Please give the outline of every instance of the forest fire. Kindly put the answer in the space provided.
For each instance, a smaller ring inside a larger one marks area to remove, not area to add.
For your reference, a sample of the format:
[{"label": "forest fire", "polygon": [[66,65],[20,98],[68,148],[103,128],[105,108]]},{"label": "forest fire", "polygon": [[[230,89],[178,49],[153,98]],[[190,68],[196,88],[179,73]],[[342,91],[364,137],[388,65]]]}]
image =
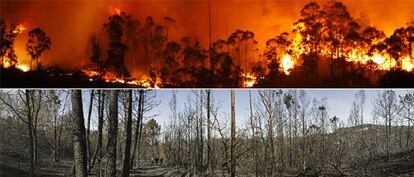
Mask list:
[{"label": "forest fire", "polygon": [[282,57],[281,68],[286,75],[289,75],[290,74],[290,70],[294,68],[295,64],[295,60],[293,59],[292,58],[289,54],[286,54]]},{"label": "forest fire", "polygon": [[[204,39],[207,35],[201,32],[179,31],[184,22],[174,20],[176,14],[165,11],[162,18],[147,16],[144,12],[138,15],[128,7],[129,12],[124,11],[125,4],[107,4],[98,11],[105,14],[96,26],[89,32],[81,35],[89,37],[89,42],[73,42],[86,46],[78,52],[86,55],[72,66],[57,60],[66,56],[47,55],[47,60],[42,53],[60,52],[62,48],[55,47],[55,41],[67,41],[61,34],[45,35],[50,32],[36,27],[30,29],[24,24],[13,25],[11,21],[8,30],[5,22],[5,35],[9,43],[6,52],[2,52],[3,68],[13,67],[25,72],[32,70],[46,70],[55,66],[63,71],[70,68],[77,68],[68,73],[81,73],[84,81],[102,81],[119,85],[153,88],[162,86],[169,87],[242,87],[269,86],[295,83],[299,84],[303,82],[301,78],[310,83],[322,83],[321,81],[334,81],[340,84],[354,84],[353,80],[363,80],[367,86],[376,86],[385,74],[396,71],[409,75],[414,74],[413,44],[414,24],[409,22],[392,33],[384,31],[351,15],[344,3],[337,1],[329,1],[322,4],[308,3],[299,11],[295,11],[299,17],[283,24],[283,28],[277,33],[272,32],[272,38],[264,38],[240,24],[232,33],[218,34],[213,24],[209,38],[212,45],[206,45]],[[214,67],[208,67],[208,60],[214,61]],[[30,56],[31,67],[22,63],[27,63]],[[17,35],[27,31],[29,35]],[[378,77],[370,77],[377,71]],[[271,32],[258,31],[267,35]],[[205,83],[206,78],[214,78]],[[209,59],[208,51],[212,52]],[[51,40],[54,44],[51,48]],[[21,57],[25,54],[29,57]],[[67,56],[75,58],[82,57]]]}]

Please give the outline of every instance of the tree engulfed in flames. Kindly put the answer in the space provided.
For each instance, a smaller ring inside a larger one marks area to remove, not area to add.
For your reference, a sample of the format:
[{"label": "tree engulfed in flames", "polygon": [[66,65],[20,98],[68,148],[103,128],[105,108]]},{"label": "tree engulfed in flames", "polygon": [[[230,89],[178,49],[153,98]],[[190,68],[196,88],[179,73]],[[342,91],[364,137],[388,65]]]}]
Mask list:
[{"label": "tree engulfed in flames", "polygon": [[[284,74],[288,75],[290,74],[290,70],[300,65],[300,61],[299,63],[298,60],[302,54],[306,54],[307,49],[303,45],[303,41],[308,40],[309,42],[309,36],[303,36],[301,32],[307,29],[302,21],[293,25],[292,26],[294,34],[290,44],[287,48],[286,53],[280,58],[279,65],[280,69]],[[361,48],[354,48],[348,52],[340,51],[341,55],[345,58],[346,61],[351,62],[357,64],[361,64],[365,65],[370,61],[376,64],[376,68],[374,69],[388,71],[398,66],[397,61],[388,54],[384,52],[375,52],[370,56],[366,50]],[[414,65],[414,59],[409,56],[403,56],[399,59],[401,62],[401,69],[409,72],[413,71]],[[323,56],[329,56],[330,54],[327,46],[320,46],[320,54]],[[380,41],[374,41],[371,43],[375,44]],[[385,38],[379,40],[385,40]],[[288,53],[292,53],[292,55]]]},{"label": "tree engulfed in flames", "polygon": [[[2,60],[3,64],[2,62],[4,68],[8,68],[13,67],[20,70],[24,72],[26,72],[30,71],[30,67],[28,64],[22,63],[23,62],[19,61],[19,57],[15,58],[18,60],[14,60],[7,57],[3,57]],[[21,23],[15,26],[14,26],[10,33],[14,34],[9,36],[11,36],[11,41],[14,41],[14,38],[18,35],[16,34],[21,34],[25,31],[27,30],[27,26],[25,24]]]}]

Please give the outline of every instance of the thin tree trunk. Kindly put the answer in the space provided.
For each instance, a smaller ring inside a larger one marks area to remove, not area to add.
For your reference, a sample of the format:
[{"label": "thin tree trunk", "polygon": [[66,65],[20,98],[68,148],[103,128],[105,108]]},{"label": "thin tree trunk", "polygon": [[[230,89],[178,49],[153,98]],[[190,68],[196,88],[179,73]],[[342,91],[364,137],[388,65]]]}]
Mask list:
[{"label": "thin tree trunk", "polygon": [[53,126],[53,139],[54,137],[53,146],[52,157],[54,162],[55,162],[59,161],[57,159],[57,151],[58,147],[57,149],[58,144],[57,139],[57,111],[56,113],[54,109],[53,118],[54,119]]},{"label": "thin tree trunk", "polygon": [[82,99],[81,91],[79,90],[73,90],[71,96],[72,100],[73,118],[74,119],[73,126],[74,158],[75,176],[78,177],[87,177],[87,164],[86,147],[85,130],[83,114]]},{"label": "thin tree trunk", "polygon": [[411,131],[411,113],[409,109],[408,112],[408,116],[406,117],[410,118],[408,120],[407,132],[406,143],[406,150],[409,150],[410,148]]},{"label": "thin tree trunk", "polygon": [[235,126],[236,121],[235,118],[235,95],[234,90],[231,90],[231,150],[230,154],[231,158],[231,177],[235,177],[235,160],[234,155],[235,147],[235,135],[236,131]]},{"label": "thin tree trunk", "polygon": [[135,154],[136,155],[137,146],[139,141],[140,129],[140,125],[142,124],[143,110],[143,104],[144,92],[143,90],[139,90],[138,107],[137,121],[136,125],[135,134],[134,142],[133,151],[131,159],[131,162],[130,165],[132,169],[134,165]]},{"label": "thin tree trunk", "polygon": [[125,148],[124,153],[124,159],[122,173],[122,177],[129,177],[130,161],[131,145],[132,127],[132,90],[130,90],[129,89],[127,98],[128,100],[128,108],[127,115],[126,128],[125,126],[126,132]]},{"label": "thin tree trunk", "polygon": [[[140,149],[142,135],[143,123],[144,107],[145,100],[145,96],[143,94],[142,101],[141,112],[141,116],[140,121],[141,121],[139,129],[138,144],[138,149]],[[137,166],[139,166],[139,156],[137,156]]]},{"label": "thin tree trunk", "polygon": [[109,108],[108,127],[109,125],[108,132],[108,142],[107,146],[108,152],[107,151],[108,157],[108,173],[110,177],[116,177],[117,175],[116,169],[117,145],[117,141],[118,121],[118,91],[116,90],[111,90],[110,93],[109,104]]},{"label": "thin tree trunk", "polygon": [[198,161],[199,159],[198,166],[199,164],[198,168],[199,172],[201,170],[203,170],[203,152],[204,148],[203,139],[203,107],[203,93],[200,89],[200,115],[199,130],[200,136],[199,140],[200,140],[199,148],[199,152],[198,157],[199,155]]},{"label": "thin tree trunk", "polygon": [[100,177],[101,175],[101,161],[103,157],[102,148],[103,141],[102,143],[103,136],[103,132],[104,114],[105,96],[105,92],[103,91],[101,91],[101,106],[99,107],[100,109],[100,114],[98,117],[98,149],[99,153],[97,164],[98,162],[97,171],[97,177]]},{"label": "thin tree trunk", "polygon": [[250,120],[252,132],[253,147],[254,151],[254,155],[255,171],[255,176],[258,177],[258,158],[257,147],[257,143],[255,131],[255,125],[253,119],[252,101],[251,94],[251,90],[249,90],[249,100],[250,116]]},{"label": "thin tree trunk", "polygon": [[102,140],[103,122],[103,118],[104,100],[104,96],[103,91],[99,90],[98,91],[98,139],[97,144],[92,162],[89,164],[88,173],[90,173],[95,164],[96,159],[97,161],[96,176],[99,177],[100,177],[101,170],[100,165],[101,165],[102,151]]},{"label": "thin tree trunk", "polygon": [[94,94],[94,90],[91,90],[90,97],[88,116],[87,123],[86,141],[87,153],[87,158],[88,164],[90,164],[92,159],[91,151],[90,138],[90,126],[92,110]]},{"label": "thin tree trunk", "polygon": [[212,157],[211,140],[211,126],[210,109],[211,109],[210,104],[211,91],[209,90],[207,90],[207,118],[208,124],[207,122],[208,136],[207,134],[208,138],[207,145],[208,157],[207,155],[208,160],[207,167],[209,175],[210,173],[211,175],[213,171],[212,164]]}]

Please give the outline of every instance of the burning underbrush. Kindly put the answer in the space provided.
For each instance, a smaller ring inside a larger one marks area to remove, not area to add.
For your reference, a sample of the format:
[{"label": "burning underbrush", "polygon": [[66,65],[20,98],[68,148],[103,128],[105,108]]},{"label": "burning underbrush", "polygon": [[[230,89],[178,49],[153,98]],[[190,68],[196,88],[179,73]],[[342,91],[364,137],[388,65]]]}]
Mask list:
[{"label": "burning underbrush", "polygon": [[104,74],[101,74],[101,72],[94,70],[83,69],[82,72],[88,79],[88,80],[92,82],[98,80],[104,81],[108,83],[113,83],[124,84],[128,86],[129,87],[134,87],[155,88],[160,88],[161,83],[156,81],[152,81],[152,79],[147,76],[143,76],[139,79],[137,79],[130,77],[125,77],[123,78],[118,76],[113,72],[104,72]]}]

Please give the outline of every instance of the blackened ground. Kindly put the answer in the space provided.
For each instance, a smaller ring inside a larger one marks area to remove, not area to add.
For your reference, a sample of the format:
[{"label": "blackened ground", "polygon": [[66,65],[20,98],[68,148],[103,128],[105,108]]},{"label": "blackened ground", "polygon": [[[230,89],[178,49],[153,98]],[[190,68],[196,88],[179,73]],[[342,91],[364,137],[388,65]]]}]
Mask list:
[{"label": "blackened ground", "polygon": [[[360,74],[354,73],[348,73],[339,77],[315,78],[302,73],[292,74],[288,76],[280,75],[274,78],[267,78],[258,81],[258,83],[253,87],[260,88],[378,88],[414,88],[414,73],[398,70],[393,70],[386,73],[379,79],[378,83],[372,83]],[[34,71],[24,72],[15,68],[0,68],[0,87],[3,88],[134,88],[141,88],[138,86],[119,83],[114,83],[106,82],[101,79],[95,79],[91,80],[79,70],[71,71],[64,71],[57,68],[50,68],[40,71]],[[205,88],[205,85],[191,85],[179,83],[174,83],[170,85],[167,84],[163,86],[167,88],[184,87],[186,88],[199,87]],[[218,85],[208,85],[207,87],[215,88]]]}]

